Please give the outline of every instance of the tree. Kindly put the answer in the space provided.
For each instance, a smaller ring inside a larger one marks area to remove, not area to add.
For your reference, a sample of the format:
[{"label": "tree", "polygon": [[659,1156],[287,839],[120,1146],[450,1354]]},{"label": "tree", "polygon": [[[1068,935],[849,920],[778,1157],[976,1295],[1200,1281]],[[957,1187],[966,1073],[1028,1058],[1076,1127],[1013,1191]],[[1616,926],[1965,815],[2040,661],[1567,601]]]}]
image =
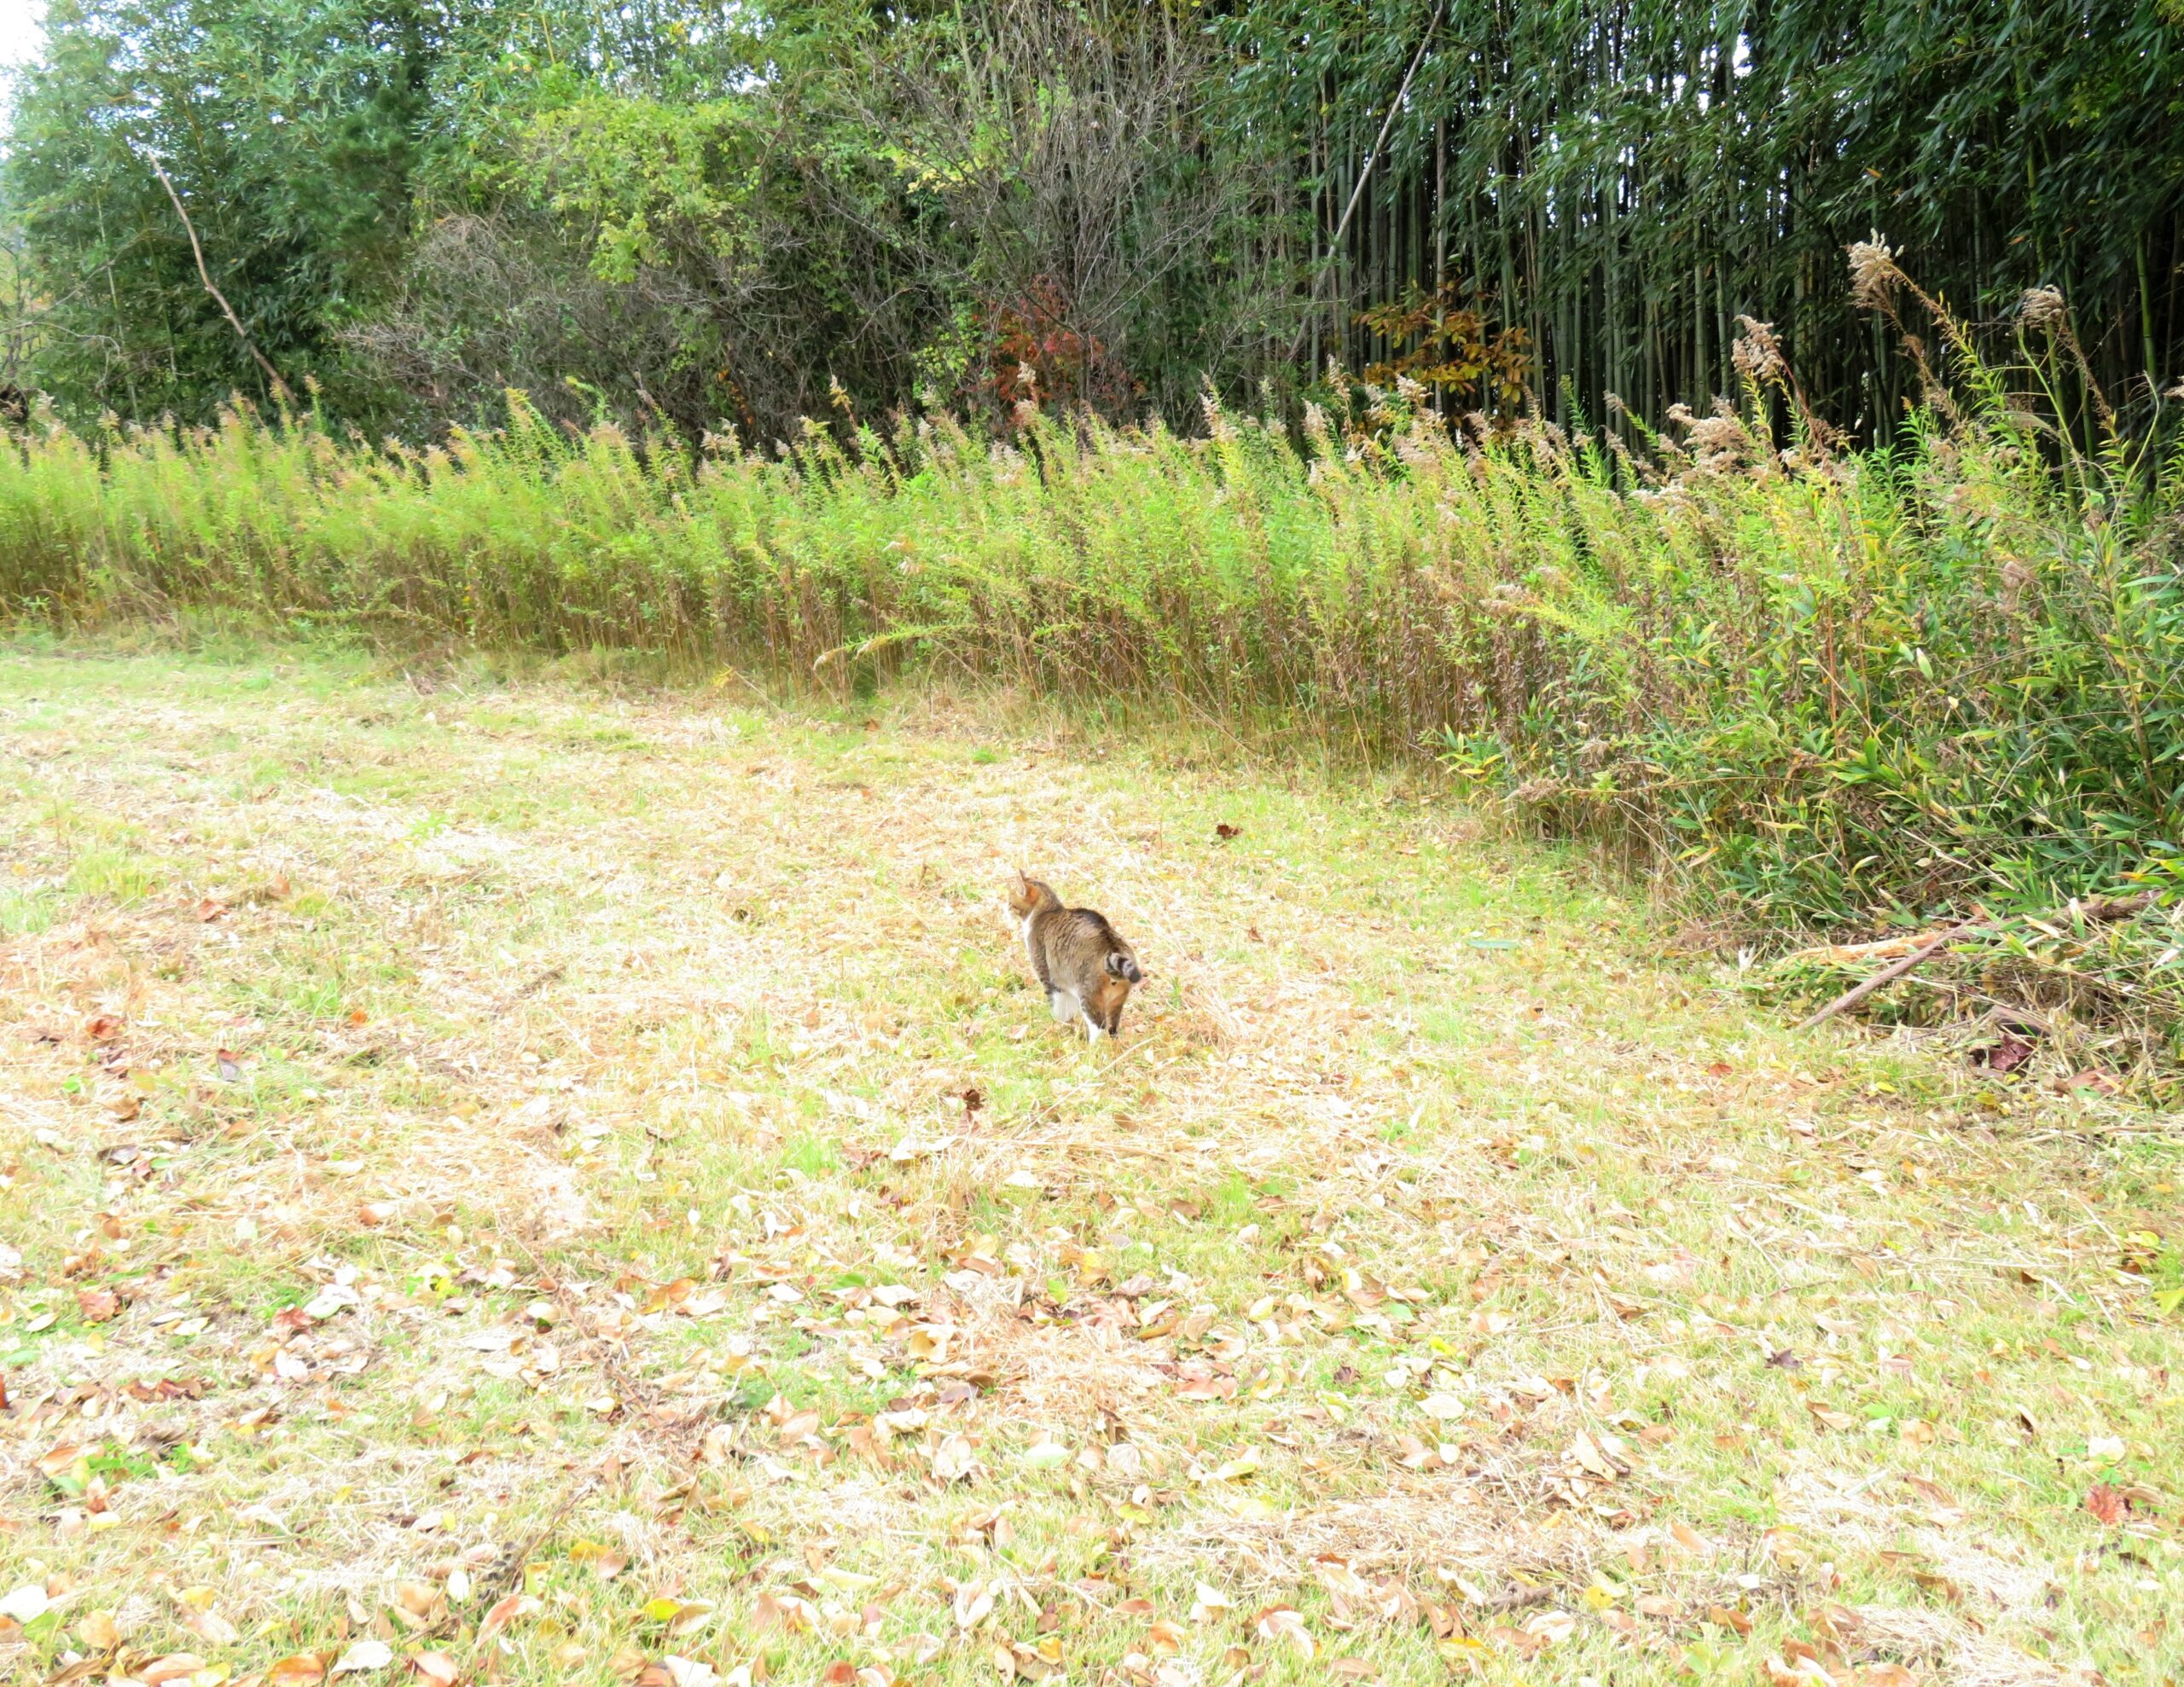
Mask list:
[{"label": "tree", "polygon": [[339,329],[369,312],[397,273],[406,246],[411,181],[424,136],[433,72],[445,21],[436,7],[393,0],[54,0],[44,61],[27,72],[18,91],[3,181],[40,310],[37,376],[74,409],[204,419],[232,391],[268,400],[271,384],[204,284],[184,220],[159,174],[164,170],[200,241],[206,270],[260,352],[291,386],[323,380],[344,410],[369,420],[375,395],[347,380]]}]

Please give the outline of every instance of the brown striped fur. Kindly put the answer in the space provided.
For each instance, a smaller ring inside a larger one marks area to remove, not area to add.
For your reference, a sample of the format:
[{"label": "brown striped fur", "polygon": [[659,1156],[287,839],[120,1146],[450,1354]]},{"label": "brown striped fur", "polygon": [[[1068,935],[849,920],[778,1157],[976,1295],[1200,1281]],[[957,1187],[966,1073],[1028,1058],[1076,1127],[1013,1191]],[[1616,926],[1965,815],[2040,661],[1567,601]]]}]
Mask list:
[{"label": "brown striped fur", "polygon": [[1049,885],[1019,873],[1008,896],[1034,974],[1047,994],[1057,1023],[1081,1024],[1090,1040],[1118,1035],[1121,1013],[1131,989],[1144,976],[1134,952],[1101,913],[1089,908],[1067,908]]}]

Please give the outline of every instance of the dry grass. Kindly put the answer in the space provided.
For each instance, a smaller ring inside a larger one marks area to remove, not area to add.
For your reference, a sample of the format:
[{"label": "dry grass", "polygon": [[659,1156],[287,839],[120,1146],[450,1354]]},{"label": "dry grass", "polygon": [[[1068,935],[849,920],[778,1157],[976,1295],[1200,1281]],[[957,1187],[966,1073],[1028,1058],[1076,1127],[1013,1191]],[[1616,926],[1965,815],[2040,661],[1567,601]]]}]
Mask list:
[{"label": "dry grass", "polygon": [[[0,1644],[29,1679],[90,1657],[102,1674],[183,1649],[238,1677],[373,1639],[502,1681],[626,1678],[669,1653],[726,1674],[972,1681],[994,1673],[1190,1687],[1246,1679],[1749,1680],[1809,1661],[1839,1681],[2158,1680],[2184,1661],[2180,1389],[2154,1291],[2175,1245],[2177,1137],[2093,1093],[2043,1093],[1843,1030],[1798,1039],[1659,949],[1647,922],[1548,856],[1482,840],[1461,813],[1397,780],[1338,781],[928,694],[817,718],[738,693],[624,697],[467,668],[408,679],[330,656],[17,646],[0,659],[0,1352],[10,1401],[0,1450],[0,1586],[55,1604]],[[997,891],[1019,861],[1114,916],[1150,968],[1118,1049],[1065,1041],[1025,986]]]}]

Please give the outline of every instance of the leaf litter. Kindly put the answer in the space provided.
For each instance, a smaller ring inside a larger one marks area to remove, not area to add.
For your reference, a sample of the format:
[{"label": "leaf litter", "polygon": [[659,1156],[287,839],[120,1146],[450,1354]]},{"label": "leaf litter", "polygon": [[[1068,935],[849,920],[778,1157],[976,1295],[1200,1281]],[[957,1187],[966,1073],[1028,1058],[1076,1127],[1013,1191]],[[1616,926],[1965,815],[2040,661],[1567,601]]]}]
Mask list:
[{"label": "leaf litter", "polygon": [[[2175,1651],[2177,1464],[2158,1267],[2175,1220],[2158,1146],[2096,1087],[1996,1106],[1984,1081],[1750,1024],[1701,978],[1645,959],[1643,922],[1518,850],[1475,842],[1426,867],[1333,787],[1260,780],[1247,828],[1198,829],[1209,791],[1160,769],[1157,746],[1101,761],[1038,718],[1002,781],[956,768],[994,705],[934,696],[844,750],[822,720],[526,686],[422,702],[398,682],[275,675],[270,715],[200,684],[189,658],[99,658],[72,681],[135,688],[134,737],[85,689],[61,689],[74,813],[160,844],[171,884],[127,909],[78,900],[0,952],[8,1018],[43,1032],[6,1046],[0,1346],[9,1342],[1,1646],[55,1672],[97,1658],[138,1679],[549,1681],[586,1659],[656,1687],[793,1678],[891,1687],[905,1675],[1210,1687],[1274,1667],[1362,1681],[1522,1669],[1529,1681],[1671,1680],[1733,1663],[1770,1682],[2080,1682]],[[1165,975],[1119,1048],[1088,1053],[1048,1038],[990,890],[1014,858],[1096,893]],[[282,777],[246,806],[219,773],[277,741],[282,755],[369,771],[346,791]],[[52,764],[18,762],[21,878],[62,874],[70,840],[36,818]],[[0,747],[53,669],[23,657],[0,670]],[[606,722],[655,746],[641,766],[584,747]]]}]

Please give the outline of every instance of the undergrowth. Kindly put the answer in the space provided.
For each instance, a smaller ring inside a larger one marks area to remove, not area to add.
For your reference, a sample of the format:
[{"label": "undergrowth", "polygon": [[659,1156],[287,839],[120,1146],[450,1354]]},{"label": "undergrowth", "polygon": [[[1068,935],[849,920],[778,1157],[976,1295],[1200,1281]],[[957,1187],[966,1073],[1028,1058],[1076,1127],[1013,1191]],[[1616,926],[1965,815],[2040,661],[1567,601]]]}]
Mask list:
[{"label": "undergrowth", "polygon": [[[2184,1053],[2179,771],[2184,768],[2184,458],[2106,432],[2082,450],[2051,376],[2076,347],[2058,299],[2026,319],[2047,336],[2023,373],[1984,368],[1954,322],[1875,246],[1858,249],[1866,302],[1890,311],[1906,290],[1931,308],[1952,355],[1946,388],[1911,335],[1930,397],[1890,449],[1850,452],[1809,413],[1763,324],[1747,324],[1745,398],[1633,449],[1612,432],[1446,424],[1406,392],[1372,393],[1354,414],[1308,414],[1301,443],[1279,423],[1208,408],[1203,438],[1023,410],[1010,438],[988,441],[942,415],[821,428],[774,448],[555,431],[514,394],[507,426],[422,450],[340,438],[314,418],[233,413],[212,430],[115,426],[91,439],[49,427],[0,456],[0,600],[14,615],[73,623],[189,604],[334,626],[550,649],[640,648],[694,666],[767,661],[853,693],[910,664],[943,665],[1066,695],[1163,695],[1230,722],[1280,715],[1376,755],[1431,753],[1536,822],[1671,884],[1722,935],[1912,931],[1974,913],[2001,922],[1970,969],[1929,991],[1952,1017],[2008,1000],[2019,1028],[2122,1027],[2110,1064],[2150,1072]],[[2085,921],[2073,898],[2155,891],[2129,920]]]}]

